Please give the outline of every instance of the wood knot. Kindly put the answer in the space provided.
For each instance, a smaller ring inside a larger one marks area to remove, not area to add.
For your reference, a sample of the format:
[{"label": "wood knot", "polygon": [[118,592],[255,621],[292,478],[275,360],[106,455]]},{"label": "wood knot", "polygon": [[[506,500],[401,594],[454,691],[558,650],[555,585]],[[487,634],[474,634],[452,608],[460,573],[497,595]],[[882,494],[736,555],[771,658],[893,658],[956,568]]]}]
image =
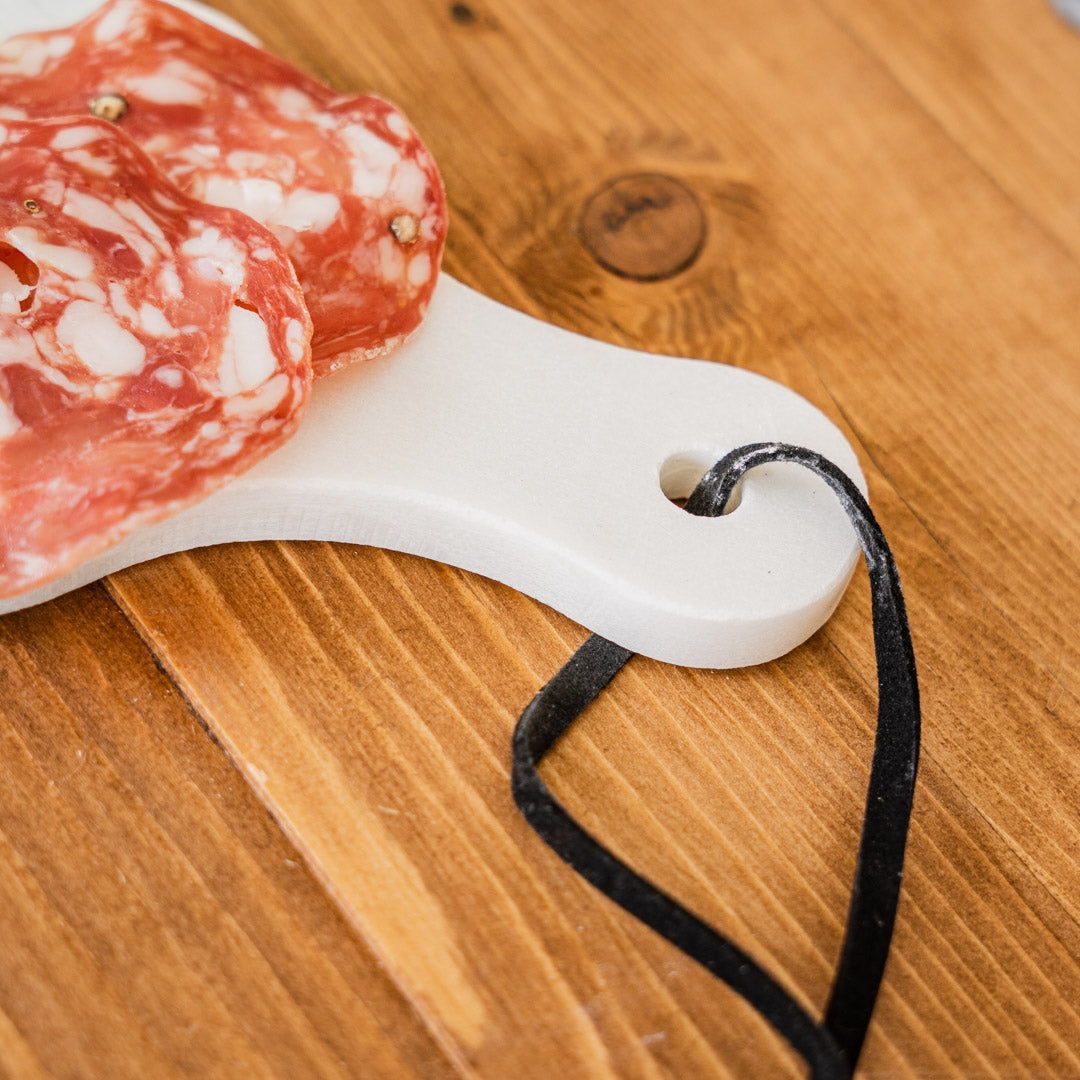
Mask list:
[{"label": "wood knot", "polygon": [[691,266],[702,249],[706,234],[706,220],[700,204],[693,192],[677,179],[657,172],[621,176],[601,187],[586,201],[579,228],[582,243],[602,267],[618,275],[640,281],[655,281],[673,276]]},{"label": "wood knot", "polygon": [[453,21],[462,25],[472,25],[478,20],[475,12],[467,3],[459,2],[453,3],[450,7],[450,14]]}]

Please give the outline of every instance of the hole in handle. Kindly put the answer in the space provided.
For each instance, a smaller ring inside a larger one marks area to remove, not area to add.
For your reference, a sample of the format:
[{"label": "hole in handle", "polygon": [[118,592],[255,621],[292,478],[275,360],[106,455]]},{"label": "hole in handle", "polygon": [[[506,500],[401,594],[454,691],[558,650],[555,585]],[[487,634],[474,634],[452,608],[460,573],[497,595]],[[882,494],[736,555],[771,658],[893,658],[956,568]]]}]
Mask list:
[{"label": "hole in handle", "polygon": [[[682,508],[707,471],[723,456],[722,452],[715,453],[692,451],[685,451],[669,456],[661,465],[659,471],[659,482],[662,492],[669,501]],[[732,513],[740,505],[742,490],[742,481],[740,480],[726,506],[722,516]]]}]

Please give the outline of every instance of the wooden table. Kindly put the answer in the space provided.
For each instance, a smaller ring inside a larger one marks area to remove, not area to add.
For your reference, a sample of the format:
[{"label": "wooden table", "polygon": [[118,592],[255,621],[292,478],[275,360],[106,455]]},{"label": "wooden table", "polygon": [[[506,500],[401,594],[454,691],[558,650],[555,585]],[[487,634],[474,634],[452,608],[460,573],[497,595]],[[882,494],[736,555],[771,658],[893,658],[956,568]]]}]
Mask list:
[{"label": "wooden table", "polygon": [[[869,1077],[1080,1077],[1080,633],[1080,38],[1041,0],[629,0],[625,1],[218,0],[281,54],[341,89],[374,89],[402,104],[441,162],[453,214],[446,269],[491,296],[544,319],[624,345],[726,361],[781,380],[824,408],[858,447],[874,506],[900,562],[921,670],[925,740],[897,936],[860,1074]],[[648,1078],[800,1076],[800,1062],[749,1007],[578,879],[531,833],[509,798],[509,739],[517,713],[586,635],[578,625],[503,586],[414,558],[343,545],[268,543],[181,553],[0,622],[0,1075],[17,1078],[325,1077]],[[837,954],[866,782],[875,700],[867,589],[862,572],[827,628],[783,660],[750,671],[694,672],[636,659],[544,764],[557,795],[617,851],[766,963],[812,1009],[822,1007]],[[611,179],[646,172],[673,176],[697,196],[708,231],[692,266],[659,282],[634,281],[600,268],[578,234],[583,205]]]}]

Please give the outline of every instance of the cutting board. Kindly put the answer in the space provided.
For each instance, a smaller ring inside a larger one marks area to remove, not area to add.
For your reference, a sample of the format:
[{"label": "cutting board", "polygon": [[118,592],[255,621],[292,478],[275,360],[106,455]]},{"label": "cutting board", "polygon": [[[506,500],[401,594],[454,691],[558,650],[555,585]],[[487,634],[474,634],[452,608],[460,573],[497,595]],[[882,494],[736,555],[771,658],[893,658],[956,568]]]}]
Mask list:
[{"label": "cutting board", "polygon": [[[965,6],[806,0],[800,3],[456,4],[221,1],[276,51],[342,89],[377,89],[403,106],[440,160],[452,204],[449,275],[506,306],[618,347],[727,363],[785,385],[821,409],[857,449],[875,511],[897,555],[921,665],[925,741],[897,937],[862,1066],[863,1077],[1067,1076],[1079,1073],[1077,870],[1078,521],[1080,278],[1075,179],[1080,173],[1080,37],[1043,2],[1008,0]],[[574,877],[522,823],[509,797],[509,737],[519,710],[583,639],[585,629],[516,589],[433,560],[353,544],[273,541],[175,553],[0,620],[0,1071],[16,1076],[713,1077],[800,1076],[797,1060],[748,1008]],[[720,673],[636,659],[543,765],[566,805],[623,856],[749,950],[812,1008],[824,1002],[839,940],[869,759],[875,689],[866,588],[859,572],[826,627],[781,660]],[[708,230],[693,263],[666,279],[635,281],[601,266],[582,227],[585,206],[615,180],[647,173],[673,177],[699,200]]]}]

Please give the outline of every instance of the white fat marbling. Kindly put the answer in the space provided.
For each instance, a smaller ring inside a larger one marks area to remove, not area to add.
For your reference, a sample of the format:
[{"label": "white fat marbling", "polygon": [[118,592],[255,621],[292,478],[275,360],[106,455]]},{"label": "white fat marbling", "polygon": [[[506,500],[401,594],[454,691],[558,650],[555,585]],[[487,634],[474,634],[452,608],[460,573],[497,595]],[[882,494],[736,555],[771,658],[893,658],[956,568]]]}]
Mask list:
[{"label": "white fat marbling", "polygon": [[61,129],[51,140],[51,145],[54,150],[61,151],[75,149],[86,145],[91,142],[97,141],[103,137],[103,133],[101,129],[89,125],[83,126],[77,125]]},{"label": "white fat marbling", "polygon": [[130,224],[110,205],[97,197],[76,189],[69,189],[66,193],[62,209],[64,213],[93,227],[121,235],[130,230]]},{"label": "white fat marbling", "polygon": [[129,2],[122,2],[117,4],[99,23],[95,30],[95,40],[101,44],[113,40],[123,32],[135,14],[135,6]]},{"label": "white fat marbling", "polygon": [[222,415],[230,419],[240,416],[264,417],[270,414],[281,402],[290,388],[291,383],[289,377],[283,373],[279,373],[267,381],[253,393],[230,398],[222,404]]},{"label": "white fat marbling", "polygon": [[258,314],[235,305],[230,313],[230,323],[223,349],[219,371],[219,383],[222,394],[229,396],[254,390],[273,375],[277,367],[277,361],[270,344],[266,327]]},{"label": "white fat marbling", "polygon": [[239,210],[263,223],[282,205],[284,198],[281,186],[274,180],[259,177],[235,178],[212,175],[206,178],[203,191],[204,200],[212,204]]},{"label": "white fat marbling", "polygon": [[62,290],[51,289],[48,285],[43,288],[43,294],[63,302],[73,297],[84,299],[103,305],[107,304],[107,298],[104,289],[95,282],[87,279],[76,279],[65,284]]},{"label": "white fat marbling", "polygon": [[266,153],[252,150],[235,150],[228,153],[224,161],[225,168],[234,174],[233,179],[238,179],[245,175],[256,177],[263,176],[274,179],[281,185],[288,187],[294,183],[296,174],[296,163],[292,158],[278,156],[276,160]]},{"label": "white fat marbling", "polygon": [[176,389],[183,385],[184,379],[184,372],[179,368],[171,365],[157,369],[154,373],[153,377],[169,388]]},{"label": "white fat marbling", "polygon": [[418,288],[426,284],[431,279],[432,263],[430,257],[426,254],[421,254],[411,259],[408,266],[407,277],[410,284]]},{"label": "white fat marbling", "polygon": [[359,124],[348,124],[341,129],[341,136],[350,152],[352,168],[351,190],[361,197],[380,197],[387,193],[393,171],[399,160],[399,153],[395,148]]},{"label": "white fat marbling", "polygon": [[307,337],[303,325],[297,319],[290,319],[285,329],[285,340],[290,356],[295,362],[299,362],[304,356],[307,348]]},{"label": "white fat marbling", "polygon": [[[175,141],[171,136],[164,134],[158,134],[142,140],[141,146],[145,153],[152,158],[171,152],[175,149]],[[186,148],[190,151],[198,148],[194,145]]]},{"label": "white fat marbling", "polygon": [[268,224],[280,225],[300,231],[323,231],[332,223],[341,211],[341,203],[337,196],[328,192],[319,192],[302,188],[290,192],[283,206],[273,215]]},{"label": "white fat marbling", "polygon": [[115,209],[104,201],[77,189],[68,189],[64,199],[63,208],[64,213],[92,227],[113,233],[122,238],[127,246],[137,254],[141,262],[145,264],[153,259],[156,248],[136,230],[132,228],[132,224]]},{"label": "white fat marbling", "polygon": [[98,156],[81,147],[63,152],[64,159],[95,175],[103,177],[111,177],[117,172],[117,164],[112,160]]},{"label": "white fat marbling", "polygon": [[0,74],[32,77],[39,76],[50,58],[47,46],[44,41],[21,41],[15,38],[0,44]]},{"label": "white fat marbling", "polygon": [[131,199],[117,199],[115,205],[117,210],[130,221],[134,223],[139,231],[148,235],[161,253],[166,253],[169,249],[169,244],[163,231],[157,223],[138,203]]},{"label": "white fat marbling", "polygon": [[302,91],[294,87],[281,87],[276,94],[276,105],[282,114],[292,119],[309,119],[316,107],[311,97]]},{"label": "white fat marbling", "polygon": [[21,311],[21,303],[31,294],[31,287],[21,282],[14,270],[4,262],[0,261],[0,314],[10,316],[18,316]]},{"label": "white fat marbling", "polygon": [[386,122],[387,126],[394,134],[403,139],[408,138],[411,134],[409,127],[403,116],[396,112],[390,112],[386,118]]},{"label": "white fat marbling", "polygon": [[124,83],[125,90],[130,96],[137,97],[156,104],[184,104],[197,105],[202,103],[206,96],[205,90],[185,80],[162,73],[152,75],[140,76],[129,76]]},{"label": "white fat marbling", "polygon": [[65,34],[58,34],[51,37],[48,43],[49,52],[51,57],[58,58],[66,55],[71,51],[75,44],[76,39],[73,35]]},{"label": "white fat marbling", "polygon": [[20,226],[6,231],[6,239],[40,267],[49,267],[68,277],[85,278],[92,276],[94,268],[93,260],[88,254],[71,248],[47,243],[35,228],[28,226]]},{"label": "white fat marbling", "polygon": [[128,299],[125,288],[117,282],[111,282],[108,286],[108,303],[114,313],[124,319],[130,326],[138,325],[139,321],[138,313]]},{"label": "white fat marbling", "polygon": [[132,333],[122,328],[102,306],[89,301],[75,300],[68,305],[56,326],[57,340],[71,350],[82,364],[97,374],[105,376],[120,376],[136,374],[143,368],[146,356],[144,346]]},{"label": "white fat marbling", "polygon": [[46,208],[57,207],[62,204],[67,188],[67,183],[56,177],[39,180],[34,186],[25,188],[25,196],[34,198]]},{"label": "white fat marbling", "polygon": [[393,179],[389,189],[391,196],[403,206],[419,217],[423,214],[425,203],[424,198],[427,186],[427,178],[422,169],[411,160],[402,160],[395,170]]},{"label": "white fat marbling", "polygon": [[175,329],[169,322],[161,310],[148,302],[143,302],[138,311],[139,322],[145,332],[159,338],[175,335]]},{"label": "white fat marbling", "polygon": [[235,288],[241,287],[246,278],[244,254],[231,239],[222,236],[217,228],[211,227],[190,238],[181,245],[181,253],[195,258],[195,271],[208,280],[221,280]]},{"label": "white fat marbling", "polygon": [[335,219],[341,208],[340,200],[333,193],[319,192],[302,188],[285,194],[280,184],[273,180],[260,177],[233,178],[214,175],[207,178],[204,188],[204,199],[213,204],[240,210],[263,224],[301,230],[322,231]]},{"label": "white fat marbling", "polygon": [[225,160],[226,167],[237,173],[247,173],[267,169],[270,164],[270,158],[266,153],[249,150],[235,150],[228,153]]},{"label": "white fat marbling", "polygon": [[26,328],[15,322],[0,320],[0,355],[2,355],[4,364],[22,364],[35,369],[42,369],[45,365],[34,338]]},{"label": "white fat marbling", "polygon": [[383,280],[389,282],[396,282],[401,280],[405,271],[405,258],[400,246],[392,236],[384,236],[379,240],[378,249],[380,272]]},{"label": "white fat marbling", "polygon": [[174,267],[168,264],[163,264],[160,269],[158,275],[158,284],[162,292],[167,298],[177,299],[183,295],[182,283]]},{"label": "white fat marbling", "polygon": [[15,415],[13,410],[7,401],[2,397],[0,397],[0,439],[4,439],[15,433],[22,425]]}]

